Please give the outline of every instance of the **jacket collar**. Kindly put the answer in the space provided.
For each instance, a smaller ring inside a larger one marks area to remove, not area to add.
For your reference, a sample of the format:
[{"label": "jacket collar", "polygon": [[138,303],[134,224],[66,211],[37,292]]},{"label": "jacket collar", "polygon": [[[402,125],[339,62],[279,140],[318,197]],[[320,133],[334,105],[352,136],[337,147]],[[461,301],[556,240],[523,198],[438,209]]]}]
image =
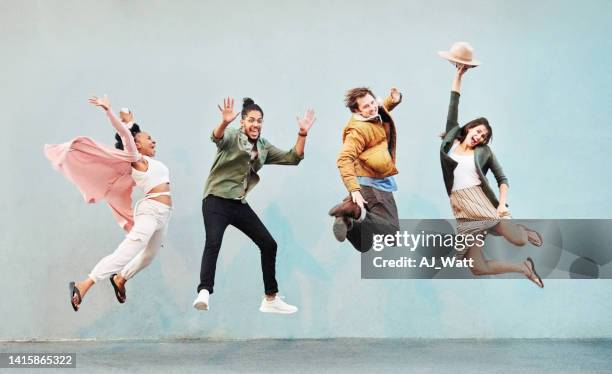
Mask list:
[{"label": "jacket collar", "polygon": [[380,114],[378,113],[375,115],[367,118],[363,116],[358,113],[353,113],[353,119],[358,120],[356,121],[369,122],[374,121],[378,122],[382,122],[382,119]]},{"label": "jacket collar", "polygon": [[[261,145],[263,140],[262,139],[260,134],[260,136],[255,143],[251,142],[249,137],[247,136],[242,127],[239,130],[239,138],[240,148],[243,150],[250,152],[255,148],[258,151],[260,151],[262,146]],[[254,147],[257,146],[256,148]]]}]

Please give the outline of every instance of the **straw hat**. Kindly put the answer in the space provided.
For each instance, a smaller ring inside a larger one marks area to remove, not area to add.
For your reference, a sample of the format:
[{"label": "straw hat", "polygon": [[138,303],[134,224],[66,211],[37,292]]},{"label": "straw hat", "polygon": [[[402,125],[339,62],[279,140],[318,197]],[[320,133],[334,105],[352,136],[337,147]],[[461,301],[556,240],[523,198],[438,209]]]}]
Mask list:
[{"label": "straw hat", "polygon": [[473,47],[469,43],[465,42],[457,42],[452,45],[449,51],[439,51],[438,53],[441,57],[454,63],[458,63],[470,66],[477,66],[481,64],[481,62],[473,59]]}]

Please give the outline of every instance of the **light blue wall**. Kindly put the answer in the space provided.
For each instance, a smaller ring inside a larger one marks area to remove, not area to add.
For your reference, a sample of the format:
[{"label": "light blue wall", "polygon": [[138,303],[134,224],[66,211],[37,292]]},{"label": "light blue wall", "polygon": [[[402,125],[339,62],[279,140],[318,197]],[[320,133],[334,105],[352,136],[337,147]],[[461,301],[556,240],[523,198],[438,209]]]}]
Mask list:
[{"label": "light blue wall", "polygon": [[[346,88],[367,84],[381,96],[394,84],[404,92],[404,101],[394,113],[398,128],[398,205],[401,218],[451,218],[439,168],[437,134],[442,131],[453,69],[435,54],[460,39],[472,42],[483,65],[466,75],[459,120],[488,116],[495,130],[493,147],[510,179],[510,203],[514,215],[523,218],[610,218],[609,146],[612,136],[611,3],[607,1],[572,2],[568,1],[302,1],[298,2],[198,1],[0,1],[0,93],[2,133],[0,151],[6,173],[0,184],[0,279],[2,291],[0,339],[42,338],[251,337],[612,337],[610,281],[547,281],[544,291],[525,280],[399,281],[360,281],[359,256],[351,247],[334,241],[326,211],[345,194],[335,164],[343,126],[349,115],[342,102]],[[102,113],[87,104],[88,95],[108,93],[116,107],[132,106],[138,122],[159,141],[158,157],[171,169],[175,210],[167,245],[152,265],[128,284],[129,302],[117,305],[107,281],[94,288],[77,314],[68,305],[67,281],[84,277],[99,258],[111,252],[123,237],[104,204],[86,206],[77,190],[52,169],[42,153],[42,144],[62,142],[77,135],[88,135],[112,145],[113,132]],[[279,243],[278,278],[283,295],[301,308],[296,316],[268,316],[257,312],[262,288],[257,249],[234,228],[227,232],[219,261],[216,291],[210,313],[197,313],[191,306],[197,285],[204,233],[200,208],[202,188],[215,151],[207,136],[220,119],[216,105],[225,96],[253,96],[266,111],[263,134],[277,146],[291,147],[298,129],[294,118],[308,106],[315,106],[318,119],[308,139],[305,161],[298,167],[265,167],[250,201]]]}]

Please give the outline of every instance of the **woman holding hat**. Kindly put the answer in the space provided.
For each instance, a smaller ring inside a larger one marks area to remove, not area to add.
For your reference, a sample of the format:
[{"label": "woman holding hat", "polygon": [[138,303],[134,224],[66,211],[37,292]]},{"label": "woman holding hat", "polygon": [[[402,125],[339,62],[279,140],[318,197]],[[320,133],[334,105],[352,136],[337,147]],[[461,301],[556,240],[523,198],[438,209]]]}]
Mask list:
[{"label": "woman holding hat", "polygon": [[[495,235],[499,235],[515,245],[522,246],[529,242],[538,247],[542,245],[542,238],[539,233],[525,226],[511,223],[510,216],[506,203],[508,188],[508,181],[499,162],[488,145],[492,137],[492,129],[487,119],[483,117],[477,118],[460,127],[457,121],[461,82],[463,76],[469,68],[477,66],[481,63],[473,59],[473,49],[468,43],[460,42],[454,44],[449,52],[439,52],[439,55],[453,63],[457,70],[453,81],[446,127],[446,131],[442,136],[440,151],[441,162],[444,181],[454,215],[457,221],[457,231],[459,235],[486,233],[488,229]],[[529,256],[523,263],[510,263],[484,259],[482,247],[474,246],[458,253],[459,257],[465,257],[473,260],[472,272],[476,275],[492,275],[512,272],[521,273],[541,288],[545,286],[537,272],[533,261]],[[489,185],[485,175],[489,169],[493,172],[499,187],[499,201]]]}]

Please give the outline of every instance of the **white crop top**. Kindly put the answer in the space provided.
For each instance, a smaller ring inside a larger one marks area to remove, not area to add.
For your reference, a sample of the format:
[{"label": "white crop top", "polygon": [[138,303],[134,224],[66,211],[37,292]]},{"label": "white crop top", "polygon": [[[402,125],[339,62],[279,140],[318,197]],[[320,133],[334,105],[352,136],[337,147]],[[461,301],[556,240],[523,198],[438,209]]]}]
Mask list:
[{"label": "white crop top", "polygon": [[143,157],[148,163],[147,171],[142,172],[132,167],[132,177],[138,187],[142,189],[144,193],[147,193],[155,187],[161,184],[168,183],[170,182],[169,177],[169,169],[161,162],[144,155]]},{"label": "white crop top", "polygon": [[454,178],[452,191],[473,187],[481,184],[481,182],[477,172],[474,158],[474,154],[470,155],[459,155],[453,153],[458,144],[454,144],[449,152],[449,156],[458,163],[457,167],[454,170]]}]

